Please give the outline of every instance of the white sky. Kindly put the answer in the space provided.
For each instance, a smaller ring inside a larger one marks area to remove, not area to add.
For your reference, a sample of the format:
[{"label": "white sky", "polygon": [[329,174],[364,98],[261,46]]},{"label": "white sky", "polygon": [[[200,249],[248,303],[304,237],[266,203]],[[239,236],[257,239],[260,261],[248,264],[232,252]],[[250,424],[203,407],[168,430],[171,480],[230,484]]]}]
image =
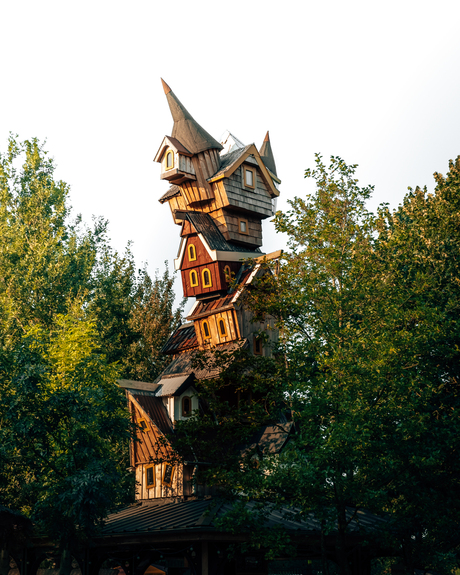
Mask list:
[{"label": "white sky", "polygon": [[[361,185],[375,184],[373,207],[383,201],[395,206],[402,200],[408,186],[425,185],[433,189],[433,171],[447,172],[449,160],[460,154],[460,1],[454,0],[422,1],[293,0],[173,1],[143,0],[128,2],[97,0],[88,1],[4,0],[0,4],[0,150],[5,151],[9,130],[24,138],[47,139],[47,148],[58,164],[57,176],[72,185],[71,203],[87,222],[93,214],[108,218],[113,246],[121,251],[131,239],[137,264],[147,261],[151,272],[176,256],[180,229],[173,224],[168,206],[157,202],[169,185],[159,179],[160,166],[152,161],[164,135],[170,135],[173,123],[160,80],[162,76],[195,119],[218,140],[227,128],[245,143],[260,146],[268,128],[282,186],[278,209],[286,208],[286,199],[306,193],[305,168],[313,166],[315,153],[340,155],[349,164],[357,163]],[[267,253],[286,245],[269,222],[265,225],[264,248]]]}]

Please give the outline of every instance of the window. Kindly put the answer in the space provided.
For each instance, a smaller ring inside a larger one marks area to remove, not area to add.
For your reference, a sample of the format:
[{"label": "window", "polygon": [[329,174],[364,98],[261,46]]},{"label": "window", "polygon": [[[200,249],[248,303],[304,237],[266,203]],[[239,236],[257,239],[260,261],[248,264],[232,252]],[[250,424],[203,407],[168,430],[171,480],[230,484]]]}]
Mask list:
[{"label": "window", "polygon": [[168,465],[170,464],[165,464],[165,467],[163,475],[163,481],[162,481],[164,485],[171,486],[172,484],[174,473],[174,466]]},{"label": "window", "polygon": [[247,220],[245,220],[239,219],[239,232],[242,234],[248,235],[249,234],[248,229],[248,224]]},{"label": "window", "polygon": [[244,168],[244,185],[247,187],[251,188],[255,188],[255,171],[252,169],[245,167]]},{"label": "window", "polygon": [[196,249],[194,245],[195,244],[189,244],[188,249],[189,261],[195,261],[196,259]]},{"label": "window", "polygon": [[230,283],[232,278],[231,275],[231,270],[229,265],[227,265],[224,267],[224,271],[225,279],[226,283]]},{"label": "window", "polygon": [[174,167],[174,154],[172,150],[169,150],[166,155],[165,164],[165,169],[168,170]]},{"label": "window", "polygon": [[146,481],[146,488],[148,489],[154,487],[155,487],[155,467],[154,465],[151,465],[147,466],[145,471]]},{"label": "window", "polygon": [[140,430],[141,428],[142,433],[148,431],[148,427],[147,423],[145,419],[140,419],[139,421],[138,419],[138,423]]},{"label": "window", "polygon": [[263,351],[262,338],[260,337],[254,336],[253,341],[253,349],[254,355],[263,355]]},{"label": "window", "polygon": [[190,283],[191,287],[195,287],[198,286],[198,275],[196,271],[195,270],[191,270],[193,271],[190,271]]},{"label": "window", "polygon": [[212,287],[211,274],[209,270],[207,268],[202,271],[203,285],[205,287]]},{"label": "window", "polygon": [[191,415],[192,409],[192,404],[191,397],[187,396],[186,396],[182,398],[182,415],[183,417],[187,417]]},{"label": "window", "polygon": [[204,339],[210,339],[211,337],[211,335],[209,325],[207,321],[205,319],[202,324],[203,328]]},{"label": "window", "polygon": [[227,332],[224,320],[222,319],[221,318],[218,322],[220,335],[224,337],[228,336],[227,335]]}]

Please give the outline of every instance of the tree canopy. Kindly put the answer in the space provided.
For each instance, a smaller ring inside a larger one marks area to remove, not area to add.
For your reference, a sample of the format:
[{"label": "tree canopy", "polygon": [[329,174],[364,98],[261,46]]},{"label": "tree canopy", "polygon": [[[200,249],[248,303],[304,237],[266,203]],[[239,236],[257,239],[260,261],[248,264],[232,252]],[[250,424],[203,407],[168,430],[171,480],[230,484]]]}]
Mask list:
[{"label": "tree canopy", "polygon": [[[20,142],[11,135],[6,153],[0,155],[0,412],[0,495],[2,504],[25,512],[43,533],[58,541],[63,552],[61,572],[70,571],[69,549],[80,537],[89,537],[110,509],[131,498],[134,492],[127,455],[131,426],[124,395],[115,383],[118,377],[142,377],[152,380],[163,367],[158,352],[181,320],[182,306],[174,310],[173,278],[167,269],[152,280],[146,269],[137,270],[129,247],[122,256],[112,249],[107,238],[107,221],[95,219],[92,228],[83,225],[80,218],[71,219],[68,184],[54,179],[55,164],[38,140]],[[0,541],[2,551],[7,543]]]},{"label": "tree canopy", "polygon": [[[351,572],[347,544],[354,512],[364,508],[386,518],[386,532],[368,533],[369,541],[379,539],[380,553],[395,554],[408,570],[430,567],[446,572],[453,566],[460,543],[456,526],[460,510],[458,451],[460,447],[459,392],[460,278],[460,159],[451,164],[447,178],[436,174],[437,185],[434,195],[420,189],[411,190],[397,211],[382,206],[376,216],[365,209],[373,187],[360,187],[355,176],[356,168],[333,156],[328,167],[318,155],[315,168],[305,173],[316,182],[316,192],[304,198],[294,198],[288,211],[275,214],[276,229],[289,235],[289,249],[282,257],[275,274],[265,274],[250,294],[256,317],[266,312],[277,319],[281,337],[271,375],[281,386],[286,408],[295,428],[287,448],[279,455],[256,453],[257,466],[241,448],[231,474],[225,470],[226,486],[232,495],[281,506],[288,504],[298,510],[299,518],[313,511],[321,520],[324,534],[336,532],[335,557],[341,573]],[[211,478],[219,475],[219,461],[215,460],[206,473]],[[270,415],[274,422],[279,418],[279,403]],[[238,425],[245,425],[248,419],[240,417]],[[224,422],[236,424],[228,414]]]}]

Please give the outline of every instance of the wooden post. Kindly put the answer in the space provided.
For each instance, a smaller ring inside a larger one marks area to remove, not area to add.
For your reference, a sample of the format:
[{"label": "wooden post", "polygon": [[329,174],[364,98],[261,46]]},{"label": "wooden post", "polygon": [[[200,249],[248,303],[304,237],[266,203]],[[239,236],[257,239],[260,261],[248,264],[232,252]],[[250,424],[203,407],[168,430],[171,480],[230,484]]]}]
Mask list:
[{"label": "wooden post", "polygon": [[207,541],[203,541],[201,546],[202,550],[201,559],[201,575],[208,575],[209,570],[208,569],[208,543]]}]

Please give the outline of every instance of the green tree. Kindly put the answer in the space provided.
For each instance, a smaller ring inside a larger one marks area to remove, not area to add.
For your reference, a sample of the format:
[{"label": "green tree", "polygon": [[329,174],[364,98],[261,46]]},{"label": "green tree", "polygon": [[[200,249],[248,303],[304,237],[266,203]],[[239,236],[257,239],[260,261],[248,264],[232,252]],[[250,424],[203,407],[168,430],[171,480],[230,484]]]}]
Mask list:
[{"label": "green tree", "polygon": [[[131,499],[133,491],[133,478],[128,471],[127,446],[132,429],[123,394],[116,384],[117,372],[116,365],[108,364],[99,350],[99,342],[94,322],[86,320],[83,313],[75,306],[70,314],[55,316],[55,325],[50,329],[35,325],[22,339],[22,345],[17,348],[0,375],[2,413],[7,415],[7,425],[1,426],[0,452],[8,466],[8,474],[12,473],[22,481],[20,502],[30,514],[38,529],[59,542],[61,554],[61,573],[70,573],[70,549],[83,537],[90,537],[110,509]],[[4,485],[9,488],[7,476]]]}]

